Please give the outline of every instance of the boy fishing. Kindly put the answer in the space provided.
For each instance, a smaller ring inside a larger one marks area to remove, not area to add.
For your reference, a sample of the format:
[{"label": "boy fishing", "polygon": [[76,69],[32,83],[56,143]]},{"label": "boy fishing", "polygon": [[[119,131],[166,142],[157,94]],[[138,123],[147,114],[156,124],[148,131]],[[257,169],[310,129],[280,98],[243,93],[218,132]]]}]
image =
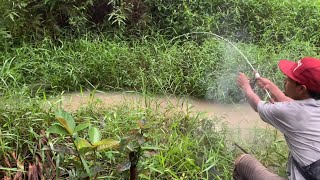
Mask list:
[{"label": "boy fishing", "polygon": [[[288,60],[280,60],[278,64],[280,69],[286,77],[284,84],[284,93],[273,83],[269,80],[261,77],[257,78],[257,85],[261,88],[265,89],[270,92],[273,98],[270,102],[262,101],[257,94],[255,94],[250,85],[247,77],[241,72],[237,79],[238,86],[242,89],[246,96],[248,102],[251,106],[260,116],[262,120],[271,125],[283,133],[289,149],[290,154],[288,159],[287,172],[289,180],[306,180],[320,179],[320,60],[312,57],[305,57],[297,62],[293,62]],[[271,172],[252,156],[248,154],[241,154],[235,161],[235,167],[233,177],[237,180],[275,180],[286,179]]]}]

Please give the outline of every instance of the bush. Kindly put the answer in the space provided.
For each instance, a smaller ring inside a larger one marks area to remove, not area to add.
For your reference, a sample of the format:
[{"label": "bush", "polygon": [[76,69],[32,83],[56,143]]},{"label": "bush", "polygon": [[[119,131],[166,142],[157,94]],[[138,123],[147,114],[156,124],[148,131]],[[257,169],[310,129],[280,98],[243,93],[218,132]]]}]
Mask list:
[{"label": "bush", "polygon": [[[211,36],[196,35],[191,38],[197,39],[199,43],[186,40],[182,37],[168,41],[159,36],[153,39],[146,38],[141,40],[128,42],[122,41],[110,41],[108,37],[92,40],[86,37],[73,41],[61,41],[61,46],[57,47],[50,41],[44,41],[35,46],[26,45],[4,53],[0,57],[0,80],[5,83],[0,84],[1,93],[11,92],[13,88],[25,88],[29,91],[35,92],[44,90],[48,92],[77,91],[82,88],[97,88],[103,90],[127,90],[146,91],[162,94],[189,95],[211,99],[225,99],[230,96],[232,100],[241,98],[240,93],[234,82],[235,77],[239,71],[247,72],[249,76],[252,71],[246,61],[235,48]],[[276,62],[280,59],[286,59],[297,60],[304,56],[317,56],[318,48],[308,42],[292,42],[284,46],[268,46],[262,47],[239,43],[235,44],[243,53],[258,71],[264,76],[273,79],[281,86],[281,72],[274,74],[278,71]]]},{"label": "bush", "polygon": [[2,13],[0,16],[1,20],[0,38],[15,42],[24,39],[42,39],[46,36],[57,39],[67,36],[73,37],[91,32],[97,32],[107,35],[115,36],[121,34],[125,37],[138,37],[159,32],[163,35],[170,39],[178,35],[195,31],[207,31],[215,33],[234,40],[253,43],[261,45],[266,44],[274,45],[294,41],[308,41],[319,46],[320,38],[318,33],[320,16],[319,9],[315,1],[309,0],[302,3],[298,0],[289,0],[279,1],[275,0],[265,1],[249,0],[245,1],[239,0],[216,0],[190,1],[182,0],[178,1],[160,0],[127,0],[123,1],[113,0],[74,0],[70,1],[62,0],[57,1],[33,0],[24,0],[17,2],[14,0],[5,1],[0,4],[0,9]]}]

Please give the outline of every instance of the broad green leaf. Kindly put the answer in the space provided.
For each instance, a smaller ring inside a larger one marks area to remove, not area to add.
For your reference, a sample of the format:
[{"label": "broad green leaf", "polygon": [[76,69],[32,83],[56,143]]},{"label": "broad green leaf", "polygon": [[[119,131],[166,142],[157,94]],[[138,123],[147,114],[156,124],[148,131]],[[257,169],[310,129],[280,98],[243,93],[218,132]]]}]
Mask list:
[{"label": "broad green leaf", "polygon": [[55,113],[57,119],[62,125],[69,133],[70,134],[72,135],[74,133],[75,125],[75,120],[74,122],[73,118],[70,113],[67,112],[63,110],[60,110]]},{"label": "broad green leaf", "polygon": [[97,142],[92,145],[98,148],[96,149],[100,151],[101,150],[102,150],[115,148],[119,146],[120,145],[120,141],[118,141],[111,139],[104,139],[102,140]]},{"label": "broad green leaf", "polygon": [[80,138],[78,139],[76,145],[77,143],[77,148],[80,149],[84,148],[93,147],[87,140],[83,138]]},{"label": "broad green leaf", "polygon": [[69,133],[65,128],[58,124],[55,124],[51,126],[48,130],[49,133],[63,135],[69,135]]},{"label": "broad green leaf", "polygon": [[79,148],[79,153],[84,155],[85,154],[88,152],[90,152],[94,151],[94,148],[92,147],[84,147],[80,149]]},{"label": "broad green leaf", "polygon": [[79,124],[79,125],[75,127],[74,132],[77,132],[82,130],[90,126],[90,123],[85,123],[83,124]]},{"label": "broad green leaf", "polygon": [[101,140],[101,134],[99,130],[95,127],[91,127],[90,129],[89,127],[89,133],[88,131],[89,137],[89,139],[92,144],[93,144]]}]

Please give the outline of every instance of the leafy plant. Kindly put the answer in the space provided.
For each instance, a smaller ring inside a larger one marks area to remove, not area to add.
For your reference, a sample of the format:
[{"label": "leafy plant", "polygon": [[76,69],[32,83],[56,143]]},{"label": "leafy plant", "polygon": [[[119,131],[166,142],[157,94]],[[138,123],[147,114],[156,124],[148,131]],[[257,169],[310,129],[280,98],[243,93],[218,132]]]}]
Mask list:
[{"label": "leafy plant", "polygon": [[139,173],[138,172],[138,167],[137,167],[141,156],[146,153],[146,154],[153,155],[155,154],[155,150],[151,149],[145,150],[142,149],[143,144],[149,140],[144,134],[147,133],[148,128],[151,128],[146,126],[146,121],[147,120],[143,119],[139,121],[137,121],[139,128],[130,130],[128,136],[125,137],[121,139],[120,147],[122,152],[125,153],[127,152],[128,156],[128,160],[118,165],[118,171],[122,172],[128,170],[130,170],[130,180],[138,180]]},{"label": "leafy plant", "polygon": [[[92,126],[88,123],[78,124],[77,126],[71,114],[63,110],[56,111],[56,117],[59,123],[60,124],[55,124],[50,127],[47,132],[51,133],[58,134],[62,136],[69,136],[74,146],[72,147],[75,149],[77,157],[79,158],[83,169],[86,171],[87,175],[91,178],[95,176],[95,172],[91,171],[92,167],[96,166],[96,151],[100,151],[114,148],[119,145],[119,141],[111,139],[101,139],[101,132],[97,128]],[[89,126],[88,133],[89,137],[89,141],[84,138],[79,138],[78,132],[88,128]],[[84,158],[85,154],[90,151],[94,153],[93,157],[95,158],[93,164]],[[92,164],[90,167],[89,163]],[[77,159],[72,159],[75,160]]]}]

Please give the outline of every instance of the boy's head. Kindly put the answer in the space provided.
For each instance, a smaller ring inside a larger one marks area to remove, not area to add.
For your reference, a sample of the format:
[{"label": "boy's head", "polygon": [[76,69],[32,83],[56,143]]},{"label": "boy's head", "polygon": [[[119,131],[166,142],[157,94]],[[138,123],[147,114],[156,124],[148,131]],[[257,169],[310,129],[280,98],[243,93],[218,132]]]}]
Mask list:
[{"label": "boy's head", "polygon": [[285,84],[285,94],[290,97],[294,99],[304,99],[311,97],[315,96],[320,95],[320,59],[309,57],[304,57],[297,62],[293,62],[288,60],[280,60],[278,65],[280,69],[287,77]]}]

